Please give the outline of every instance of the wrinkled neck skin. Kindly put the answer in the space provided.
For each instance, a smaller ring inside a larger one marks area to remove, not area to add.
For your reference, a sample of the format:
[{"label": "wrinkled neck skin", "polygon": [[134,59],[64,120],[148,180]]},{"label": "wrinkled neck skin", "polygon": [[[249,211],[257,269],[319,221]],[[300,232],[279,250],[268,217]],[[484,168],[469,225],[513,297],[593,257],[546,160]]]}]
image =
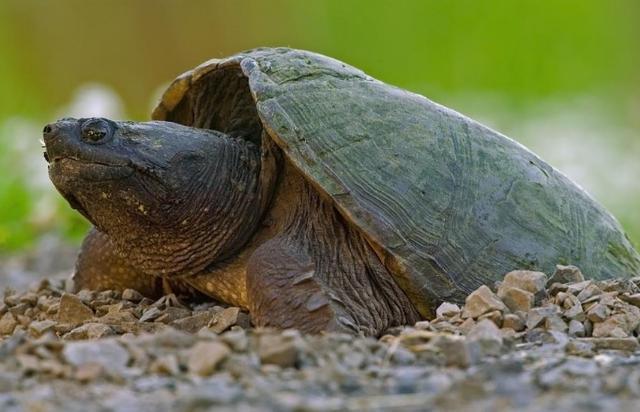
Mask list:
[{"label": "wrinkled neck skin", "polygon": [[293,248],[309,256],[312,261],[317,278],[331,301],[342,330],[374,336],[393,326],[412,324],[419,320],[420,316],[411,303],[360,233],[339,215],[330,200],[322,198],[295,169],[289,162],[284,161],[270,207],[266,212],[259,228],[245,247],[231,259],[220,262],[205,273],[191,277],[189,283],[202,292],[222,302],[248,309],[246,277],[247,263],[257,248],[274,238],[286,239]]},{"label": "wrinkled neck skin", "polygon": [[215,157],[200,170],[196,171],[192,179],[181,191],[180,199],[176,200],[169,198],[164,201],[174,209],[171,221],[130,226],[120,225],[106,230],[115,244],[119,254],[125,257],[135,266],[147,274],[173,278],[192,275],[203,272],[213,262],[223,260],[237,252],[251,237],[269,200],[271,188],[262,186],[260,179],[260,155],[257,147],[242,140],[222,137],[218,143],[221,147]]}]

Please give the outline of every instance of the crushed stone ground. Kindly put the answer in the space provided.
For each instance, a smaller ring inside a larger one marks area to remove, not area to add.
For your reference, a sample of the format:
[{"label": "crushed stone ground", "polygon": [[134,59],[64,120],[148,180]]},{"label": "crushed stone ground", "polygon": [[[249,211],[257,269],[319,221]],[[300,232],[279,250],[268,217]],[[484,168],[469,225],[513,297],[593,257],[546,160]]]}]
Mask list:
[{"label": "crushed stone ground", "polygon": [[481,287],[468,296],[463,306],[443,302],[435,319],[392,330],[378,339],[338,334],[305,336],[294,330],[252,329],[249,315],[236,308],[207,303],[187,304],[171,294],[153,302],[133,290],[70,293],[64,280],[40,280],[21,292],[6,289],[0,308],[0,411],[189,411],[230,410],[248,411],[439,410],[511,410],[528,411],[561,410],[636,410],[640,396],[640,279],[598,282],[586,280],[577,268],[560,266],[552,276],[530,271],[510,272],[499,284]]}]

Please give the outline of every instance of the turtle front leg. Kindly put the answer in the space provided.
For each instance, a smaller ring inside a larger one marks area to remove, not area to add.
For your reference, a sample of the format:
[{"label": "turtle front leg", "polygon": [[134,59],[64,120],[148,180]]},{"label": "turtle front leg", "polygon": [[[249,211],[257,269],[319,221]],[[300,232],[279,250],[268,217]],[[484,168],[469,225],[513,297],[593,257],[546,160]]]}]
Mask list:
[{"label": "turtle front leg", "polygon": [[84,239],[76,265],[74,276],[74,286],[76,290],[86,289],[95,290],[123,290],[128,288],[137,290],[145,296],[155,298],[162,296],[164,290],[162,280],[157,277],[146,275],[135,268],[117,254],[107,235],[93,228]]},{"label": "turtle front leg", "polygon": [[295,328],[307,333],[316,333],[341,329],[337,321],[335,308],[331,303],[330,298],[316,277],[314,262],[304,251],[292,244],[285,237],[276,237],[257,248],[249,260],[247,268],[247,294],[252,321],[257,326],[268,326],[282,329]]}]

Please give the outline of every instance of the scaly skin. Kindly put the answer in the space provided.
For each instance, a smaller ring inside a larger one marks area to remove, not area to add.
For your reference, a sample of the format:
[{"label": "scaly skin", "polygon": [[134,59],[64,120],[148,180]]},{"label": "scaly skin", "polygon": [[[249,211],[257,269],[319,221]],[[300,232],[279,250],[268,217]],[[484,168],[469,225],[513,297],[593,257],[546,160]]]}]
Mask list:
[{"label": "scaly skin", "polygon": [[116,122],[103,119],[66,119],[46,127],[45,138],[51,179],[63,196],[96,226],[84,242],[77,264],[75,278],[77,288],[116,289],[134,288],[153,298],[166,291],[199,292],[217,300],[249,309],[255,324],[282,328],[295,327],[307,332],[335,330],[379,336],[386,328],[418,321],[418,313],[362,236],[340,217],[329,201],[324,200],[282,157],[278,148],[264,135],[262,147],[218,133],[161,122],[140,123]]}]

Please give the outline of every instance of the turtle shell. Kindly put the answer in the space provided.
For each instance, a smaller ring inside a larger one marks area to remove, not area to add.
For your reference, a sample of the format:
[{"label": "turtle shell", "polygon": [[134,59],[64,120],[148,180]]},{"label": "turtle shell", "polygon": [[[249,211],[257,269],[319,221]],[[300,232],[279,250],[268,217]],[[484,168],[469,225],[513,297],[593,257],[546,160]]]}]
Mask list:
[{"label": "turtle shell", "polygon": [[427,316],[439,300],[459,301],[481,284],[491,284],[513,269],[528,269],[552,272],[556,264],[574,264],[590,278],[625,277],[640,274],[640,257],[623,232],[615,218],[573,182],[517,142],[425,97],[385,84],[340,61],[307,51],[280,48],[251,50],[225,59],[209,61],[180,76],[171,84],[153,114],[154,119],[172,121],[196,127],[209,128],[258,142],[264,129],[291,162],[321,194],[332,200],[343,217],[361,232],[422,314]]}]

